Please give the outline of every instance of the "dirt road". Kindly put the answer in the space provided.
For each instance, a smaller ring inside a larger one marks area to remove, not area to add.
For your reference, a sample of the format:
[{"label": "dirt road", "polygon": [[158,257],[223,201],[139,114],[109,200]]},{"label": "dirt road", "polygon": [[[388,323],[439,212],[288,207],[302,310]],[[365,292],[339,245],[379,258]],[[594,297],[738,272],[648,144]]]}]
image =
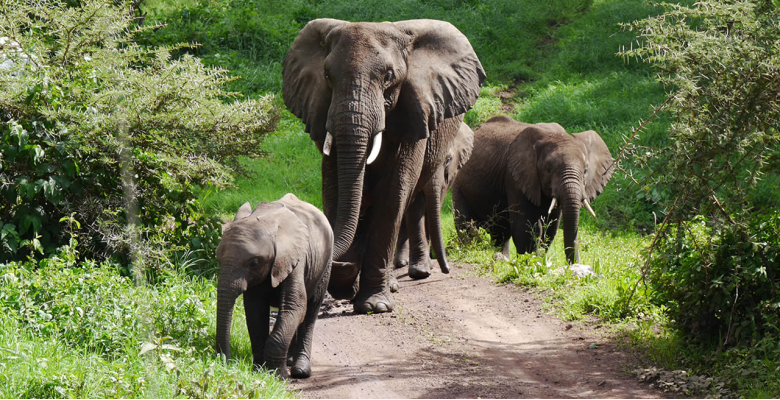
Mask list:
[{"label": "dirt road", "polygon": [[661,394],[637,382],[623,372],[627,357],[599,335],[598,330],[574,326],[540,311],[540,302],[532,294],[512,286],[499,286],[485,278],[476,276],[470,266],[450,263],[454,270],[448,275],[436,272],[427,280],[413,281],[399,271],[400,292],[395,294],[396,310],[391,314],[355,315],[349,302],[328,300],[316,325],[313,355],[313,377],[295,381],[292,386],[305,398],[566,398],[574,397],[599,398],[658,398]]}]

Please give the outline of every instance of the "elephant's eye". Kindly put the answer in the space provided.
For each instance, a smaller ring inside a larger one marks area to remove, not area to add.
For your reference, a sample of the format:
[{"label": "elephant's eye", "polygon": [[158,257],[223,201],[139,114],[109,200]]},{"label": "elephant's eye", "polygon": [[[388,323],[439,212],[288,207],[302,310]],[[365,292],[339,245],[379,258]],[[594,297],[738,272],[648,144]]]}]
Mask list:
[{"label": "elephant's eye", "polygon": [[256,258],[252,258],[249,263],[249,267],[255,269],[253,268],[257,268],[259,264],[259,260]]},{"label": "elephant's eye", "polygon": [[388,84],[389,84],[393,82],[395,78],[395,75],[393,69],[391,68],[392,69],[388,69],[386,74],[385,77],[385,83]]},{"label": "elephant's eye", "polygon": [[584,171],[584,175],[587,175],[588,174],[588,170],[587,167]]},{"label": "elephant's eye", "polygon": [[325,79],[328,81],[330,81],[330,74],[326,71],[325,70],[324,75]]}]

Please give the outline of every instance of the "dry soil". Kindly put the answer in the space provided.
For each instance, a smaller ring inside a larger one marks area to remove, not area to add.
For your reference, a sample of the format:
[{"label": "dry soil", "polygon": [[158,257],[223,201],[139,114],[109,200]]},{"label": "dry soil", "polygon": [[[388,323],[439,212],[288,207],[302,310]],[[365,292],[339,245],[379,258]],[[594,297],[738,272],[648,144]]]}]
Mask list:
[{"label": "dry soil", "polygon": [[315,329],[312,378],[293,381],[292,386],[305,398],[657,398],[663,394],[638,382],[625,372],[632,358],[614,346],[601,330],[585,324],[570,324],[541,311],[541,302],[534,294],[511,285],[498,285],[486,278],[475,275],[473,266],[451,263],[452,271],[448,276],[437,271],[428,279],[416,281],[409,279],[404,269],[396,272],[402,290],[395,295],[396,306],[393,313],[366,315],[353,314],[350,302],[328,299],[324,305]]}]

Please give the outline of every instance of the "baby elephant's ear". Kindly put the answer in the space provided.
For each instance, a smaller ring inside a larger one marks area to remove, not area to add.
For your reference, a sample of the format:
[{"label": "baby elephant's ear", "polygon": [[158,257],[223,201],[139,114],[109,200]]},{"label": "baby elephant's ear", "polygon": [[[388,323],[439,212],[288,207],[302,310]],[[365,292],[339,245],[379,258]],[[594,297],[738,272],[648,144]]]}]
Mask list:
[{"label": "baby elephant's ear", "polygon": [[274,242],[275,252],[275,257],[271,273],[271,282],[273,287],[276,287],[287,278],[294,268],[301,266],[306,263],[307,250],[309,247],[309,234],[308,227],[300,220],[296,214],[286,207],[281,207],[275,214],[277,229]]},{"label": "baby elephant's ear", "polygon": [[602,138],[594,131],[590,130],[575,134],[574,137],[582,142],[588,150],[588,163],[591,170],[585,180],[585,195],[589,202],[594,200],[603,190],[610,179],[614,171],[613,159],[609,150]]},{"label": "baby elephant's ear", "polygon": [[252,212],[252,208],[250,203],[246,202],[239,208],[235,217],[233,221],[236,221],[245,218],[251,214]]}]

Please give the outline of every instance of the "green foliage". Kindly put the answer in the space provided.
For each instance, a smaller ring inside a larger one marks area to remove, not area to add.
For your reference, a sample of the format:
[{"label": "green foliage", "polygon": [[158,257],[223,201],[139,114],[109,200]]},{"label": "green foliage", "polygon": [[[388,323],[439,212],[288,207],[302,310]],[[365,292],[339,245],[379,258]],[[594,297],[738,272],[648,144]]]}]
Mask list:
[{"label": "green foliage", "polygon": [[278,115],[270,95],[257,100],[227,101],[236,96],[223,88],[231,79],[224,70],[205,68],[198,59],[188,56],[172,59],[170,54],[180,46],[142,47],[136,43],[132,8],[109,0],[84,3],[72,7],[56,0],[32,3],[16,0],[0,4],[0,36],[5,38],[1,52],[12,61],[9,67],[0,69],[0,178],[4,183],[0,189],[0,227],[2,231],[0,260],[19,259],[34,253],[50,253],[70,239],[59,219],[72,214],[82,224],[78,231],[84,256],[103,258],[118,251],[126,257],[132,244],[124,225],[139,224],[143,237],[158,237],[175,245],[190,245],[194,239],[212,244],[193,247],[211,251],[215,235],[194,236],[204,234],[201,224],[216,224],[210,217],[198,213],[197,201],[201,186],[230,187],[234,171],[242,171],[239,158],[256,157],[264,135],[273,128]]},{"label": "green foliage", "polygon": [[307,133],[303,132],[303,123],[286,110],[279,121],[277,131],[267,137],[262,144],[262,150],[268,155],[264,158],[252,160],[244,160],[246,168],[252,171],[251,175],[236,177],[236,189],[204,193],[203,206],[208,210],[218,213],[231,220],[240,206],[248,201],[254,206],[263,201],[276,201],[288,193],[294,193],[297,197],[318,207],[322,208],[320,163],[321,155]]},{"label": "green foliage", "polygon": [[466,230],[453,235],[448,244],[451,259],[479,264],[484,272],[492,276],[500,283],[510,282],[526,287],[535,288],[553,301],[555,312],[567,320],[576,320],[588,315],[598,316],[604,320],[615,322],[638,320],[659,320],[662,316],[663,307],[650,302],[653,291],[639,290],[626,309],[632,286],[641,276],[638,265],[642,257],[642,249],[648,245],[647,240],[632,234],[606,234],[597,230],[590,223],[580,227],[580,254],[583,263],[590,264],[599,277],[577,278],[564,268],[566,262],[562,235],[556,238],[548,249],[542,249],[534,254],[518,254],[509,261],[503,261],[495,256],[496,249],[490,243],[489,234],[483,229]]},{"label": "green foliage", "polygon": [[622,54],[641,58],[658,70],[658,80],[672,92],[666,109],[672,117],[667,146],[657,147],[634,147],[635,158],[646,170],[644,183],[656,193],[674,227],[663,240],[651,268],[658,302],[669,302],[677,323],[690,333],[719,339],[724,344],[744,343],[776,330],[780,300],[775,287],[778,282],[778,254],[780,247],[777,209],[765,206],[780,198],[780,191],[759,184],[761,177],[768,176],[769,182],[776,181],[777,171],[771,165],[780,146],[780,105],[777,101],[780,83],[776,78],[780,73],[780,10],[768,1],[703,1],[691,7],[664,3],[665,13],[626,26],[640,34],[640,46]]},{"label": "green foliage", "polygon": [[775,246],[766,246],[761,252],[758,247],[777,240],[780,233],[780,214],[751,218],[748,228],[753,235],[748,242],[736,232],[722,231],[702,217],[674,225],[660,243],[657,256],[652,260],[651,273],[656,303],[668,303],[669,314],[687,333],[713,338],[721,338],[728,343],[756,341],[765,333],[776,334],[780,321],[780,300],[776,288],[776,270],[765,266],[776,266],[780,261],[780,249]]},{"label": "green foliage", "polygon": [[243,346],[236,348],[234,361],[227,365],[215,353],[213,347],[216,306],[216,288],[212,282],[185,277],[179,270],[171,270],[162,282],[151,286],[135,286],[130,278],[121,275],[114,264],[79,261],[75,249],[65,246],[51,257],[35,262],[0,264],[0,380],[0,398],[27,398],[186,397],[190,398],[241,397],[269,398],[290,396],[281,382],[269,374],[253,372],[245,331],[237,324],[235,331]]}]

